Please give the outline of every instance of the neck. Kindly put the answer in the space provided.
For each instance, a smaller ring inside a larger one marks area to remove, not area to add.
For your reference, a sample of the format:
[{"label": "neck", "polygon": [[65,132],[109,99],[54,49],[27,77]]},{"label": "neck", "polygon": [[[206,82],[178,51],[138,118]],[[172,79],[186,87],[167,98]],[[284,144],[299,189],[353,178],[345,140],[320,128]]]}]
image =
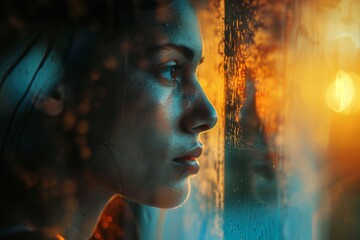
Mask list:
[{"label": "neck", "polygon": [[89,182],[83,182],[80,189],[84,189],[84,191],[80,192],[77,201],[77,208],[74,214],[72,219],[71,224],[65,231],[64,235],[65,239],[78,239],[80,240],[85,239],[89,239],[92,233],[102,211],[111,197],[113,196],[111,192],[95,186],[90,186]]},{"label": "neck", "polygon": [[[43,232],[49,236],[54,236],[61,233],[66,239],[89,239],[95,226],[99,216],[106,204],[113,194],[109,191],[88,182],[82,176],[77,179],[70,179],[59,181],[56,187],[56,196],[50,196],[51,199],[43,201],[33,197],[39,195],[29,190],[25,190],[21,197],[9,188],[10,190],[1,191],[0,200],[0,216],[8,216],[0,221],[0,228],[10,228],[13,226],[30,226],[33,230]],[[52,193],[51,191],[43,193]]]}]

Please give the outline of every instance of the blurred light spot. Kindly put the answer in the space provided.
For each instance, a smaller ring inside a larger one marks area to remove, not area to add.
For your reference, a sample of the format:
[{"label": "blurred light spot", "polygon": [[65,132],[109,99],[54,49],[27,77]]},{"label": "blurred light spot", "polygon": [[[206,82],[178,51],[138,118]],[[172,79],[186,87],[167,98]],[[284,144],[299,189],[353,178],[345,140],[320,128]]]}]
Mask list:
[{"label": "blurred light spot", "polygon": [[101,236],[97,231],[94,235],[94,236],[96,239],[100,239],[101,237]]},{"label": "blurred light spot", "polygon": [[139,62],[138,63],[139,68],[142,69],[147,69],[149,67],[150,63],[148,59],[144,58],[140,58]]},{"label": "blurred light spot", "polygon": [[112,71],[117,69],[118,65],[118,63],[116,59],[114,59],[116,58],[111,56],[105,61],[104,65],[106,69],[111,70],[112,70]]},{"label": "blurred light spot", "polygon": [[13,15],[9,16],[7,20],[10,26],[14,28],[17,28],[18,29],[23,27],[24,25],[24,24],[17,16]]},{"label": "blurred light spot", "polygon": [[38,183],[39,178],[37,174],[36,174],[32,172],[28,171],[23,174],[23,179],[27,187],[30,188],[34,186]]},{"label": "blurred light spot", "polygon": [[77,185],[75,181],[71,180],[65,180],[62,185],[62,189],[64,194],[66,195],[70,195],[74,193],[76,191]]},{"label": "blurred light spot", "polygon": [[90,73],[90,78],[92,81],[96,81],[100,79],[101,77],[101,72],[98,70],[92,70]]},{"label": "blurred light spot", "polygon": [[86,134],[88,132],[89,128],[89,123],[85,120],[81,120],[83,121],[79,121],[77,125],[76,129],[79,134]]},{"label": "blurred light spot", "polygon": [[59,234],[56,234],[56,238],[59,240],[64,240],[66,239]]},{"label": "blurred light spot", "polygon": [[82,147],[80,150],[80,155],[82,159],[86,160],[90,158],[91,154],[91,150],[87,145],[86,147]]},{"label": "blurred light spot", "polygon": [[130,44],[128,42],[125,42],[121,43],[121,44],[119,48],[120,54],[123,56],[127,56],[129,52],[130,48]]},{"label": "blurred light spot", "polygon": [[70,16],[76,19],[81,17],[86,14],[87,10],[87,7],[83,0],[74,0],[72,1],[70,1],[70,10],[69,12]]},{"label": "blurred light spot", "polygon": [[78,109],[78,110],[81,115],[85,115],[89,113],[90,109],[90,103],[87,101],[85,101],[81,103]]},{"label": "blurred light spot", "polygon": [[109,225],[107,222],[103,222],[102,224],[102,228],[105,229],[106,229],[110,226]]},{"label": "blurred light spot", "polygon": [[76,120],[76,119],[75,115],[71,112],[66,112],[64,115],[63,120],[63,124],[65,129],[68,130],[72,129],[74,127]]},{"label": "blurred light spot", "polygon": [[64,209],[69,212],[74,212],[78,207],[78,203],[77,198],[72,195],[73,196],[68,196],[64,202]]},{"label": "blurred light spot", "polygon": [[328,87],[326,95],[328,107],[334,111],[337,112],[343,112],[347,110],[351,105],[353,101],[355,93],[354,86],[351,76],[349,75],[345,72],[341,70],[340,69],[337,73],[336,80],[329,85],[331,86]]}]

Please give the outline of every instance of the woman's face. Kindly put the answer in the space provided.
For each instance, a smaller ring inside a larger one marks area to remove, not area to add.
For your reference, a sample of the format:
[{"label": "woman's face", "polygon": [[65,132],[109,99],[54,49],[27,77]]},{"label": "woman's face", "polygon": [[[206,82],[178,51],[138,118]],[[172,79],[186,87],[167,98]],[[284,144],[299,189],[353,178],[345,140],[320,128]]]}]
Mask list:
[{"label": "woman's face", "polygon": [[[202,59],[202,43],[195,11],[184,1],[177,0],[168,5],[149,11],[137,22],[135,34],[130,37],[128,42],[116,42],[104,64],[108,71],[106,81],[101,77],[95,91],[101,92],[102,100],[97,102],[88,118],[89,129],[88,136],[91,156],[87,161],[85,172],[86,177],[95,183],[119,193],[132,200],[142,203],[160,207],[174,207],[184,202],[190,190],[189,177],[197,173],[200,166],[196,159],[201,155],[203,147],[198,134],[213,127],[217,120],[216,112],[206,97],[200,86],[196,76],[196,70]],[[115,70],[118,64],[127,64],[127,71]]]}]

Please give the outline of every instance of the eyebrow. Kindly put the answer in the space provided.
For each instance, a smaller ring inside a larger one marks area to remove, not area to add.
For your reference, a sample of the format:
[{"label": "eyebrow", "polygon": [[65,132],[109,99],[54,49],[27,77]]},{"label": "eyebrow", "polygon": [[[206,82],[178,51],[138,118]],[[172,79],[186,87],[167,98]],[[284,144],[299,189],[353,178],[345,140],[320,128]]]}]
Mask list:
[{"label": "eyebrow", "polygon": [[[152,52],[156,52],[162,50],[175,50],[179,52],[186,58],[191,61],[193,59],[195,55],[195,51],[192,49],[185,46],[172,44],[168,43],[170,44],[166,44],[158,46],[151,47],[146,49],[146,51],[150,53]],[[201,57],[199,64],[200,64],[204,61],[204,57]]]}]

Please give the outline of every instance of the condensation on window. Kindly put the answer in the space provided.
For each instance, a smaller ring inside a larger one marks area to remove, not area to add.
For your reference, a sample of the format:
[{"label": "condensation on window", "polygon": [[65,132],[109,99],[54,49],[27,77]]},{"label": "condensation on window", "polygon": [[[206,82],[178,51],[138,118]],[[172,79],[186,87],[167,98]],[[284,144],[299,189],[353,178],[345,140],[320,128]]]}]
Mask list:
[{"label": "condensation on window", "polygon": [[225,1],[225,89],[226,93],[225,122],[225,174],[224,235],[225,239],[352,239],[360,237],[360,233],[357,229],[359,202],[359,192],[358,133],[359,109],[360,17],[356,14],[360,9],[360,2],[349,0],[328,0],[308,1],[292,0],[260,1]]}]

